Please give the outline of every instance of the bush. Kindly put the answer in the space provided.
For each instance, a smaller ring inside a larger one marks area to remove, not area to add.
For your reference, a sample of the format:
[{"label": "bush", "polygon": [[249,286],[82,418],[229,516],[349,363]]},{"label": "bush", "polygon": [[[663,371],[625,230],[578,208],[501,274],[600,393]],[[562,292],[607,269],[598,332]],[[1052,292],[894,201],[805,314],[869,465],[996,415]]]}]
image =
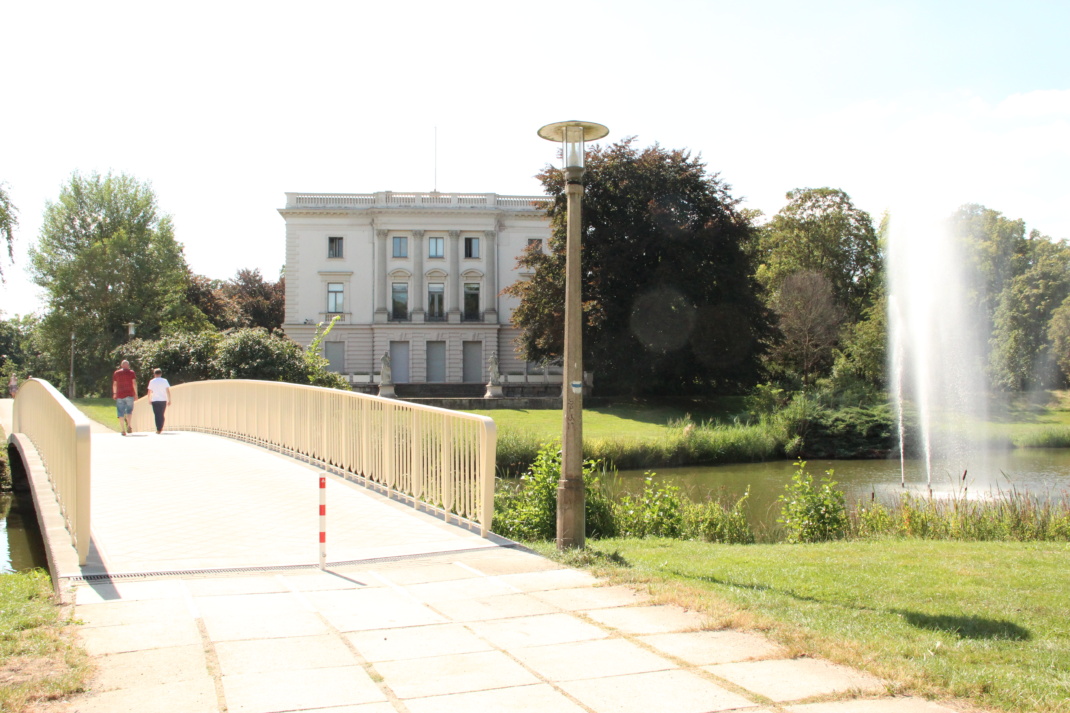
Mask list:
[{"label": "bush", "polygon": [[645,479],[643,491],[636,496],[625,494],[616,505],[615,509],[618,533],[625,537],[665,537],[676,538],[681,536],[683,531],[683,501],[678,487],[664,483],[657,483],[654,479],[655,473],[647,472]]},{"label": "bush", "polygon": [[171,385],[215,378],[212,364],[221,336],[213,332],[181,333],[164,336],[156,340],[136,339],[113,351],[115,363],[119,363],[124,358],[130,361],[135,371],[147,375],[155,368],[160,368]]},{"label": "bush", "polygon": [[847,534],[849,524],[844,494],[835,488],[836,482],[831,480],[832,470],[828,471],[819,483],[815,483],[813,477],[806,469],[806,462],[799,461],[791,482],[786,487],[786,493],[778,498],[782,505],[780,523],[785,526],[787,542],[793,543],[819,542],[844,538]]},{"label": "bush", "polygon": [[749,490],[733,504],[729,505],[721,500],[712,498],[702,503],[684,501],[684,535],[693,539],[700,539],[710,542],[730,544],[751,544],[756,540],[746,513],[746,506],[749,496]]},{"label": "bush", "polygon": [[[532,541],[556,539],[557,525],[557,488],[561,476],[562,458],[559,444],[553,443],[542,447],[537,453],[534,462],[515,488],[503,487],[500,482],[495,491],[494,532],[512,539]],[[613,518],[612,502],[603,485],[601,478],[605,468],[591,459],[583,462],[583,476],[586,493],[585,502],[585,532],[587,537],[609,537],[616,533]]]}]

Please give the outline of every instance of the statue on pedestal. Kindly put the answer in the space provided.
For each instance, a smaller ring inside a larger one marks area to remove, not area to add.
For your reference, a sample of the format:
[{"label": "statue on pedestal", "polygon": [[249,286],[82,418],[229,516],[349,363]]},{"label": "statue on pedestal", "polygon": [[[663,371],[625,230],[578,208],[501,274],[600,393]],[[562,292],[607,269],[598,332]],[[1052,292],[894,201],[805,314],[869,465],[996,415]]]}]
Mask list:
[{"label": "statue on pedestal", "polygon": [[389,352],[385,352],[381,359],[381,374],[380,383],[385,384],[392,384],[391,358]]}]

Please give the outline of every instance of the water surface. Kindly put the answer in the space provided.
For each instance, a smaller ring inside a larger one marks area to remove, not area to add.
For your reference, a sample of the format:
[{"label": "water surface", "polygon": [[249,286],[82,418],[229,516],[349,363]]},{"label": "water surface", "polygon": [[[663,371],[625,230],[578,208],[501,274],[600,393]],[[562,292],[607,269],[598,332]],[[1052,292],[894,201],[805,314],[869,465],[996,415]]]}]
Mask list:
[{"label": "water surface", "polygon": [[0,574],[39,568],[47,569],[47,560],[44,546],[33,505],[32,496],[28,493],[0,493]]},{"label": "water surface", "polygon": [[[976,454],[972,467],[952,471],[945,465],[935,469],[932,478],[933,495],[975,498],[996,496],[1010,491],[1045,498],[1070,498],[1070,449],[1021,449]],[[750,488],[749,506],[752,524],[764,528],[773,526],[779,514],[778,499],[797,468],[790,460],[758,463],[654,469],[657,481],[665,481],[680,487],[694,499],[704,499],[721,495],[737,500]],[[889,501],[903,491],[901,466],[899,460],[852,460],[818,461],[807,462],[807,470],[817,479],[830,469],[839,488],[845,492],[848,503],[874,498]],[[906,491],[927,494],[925,466],[922,461],[907,461],[906,466]],[[618,482],[613,486],[623,492],[635,492],[642,489],[645,471],[620,471]]]}]

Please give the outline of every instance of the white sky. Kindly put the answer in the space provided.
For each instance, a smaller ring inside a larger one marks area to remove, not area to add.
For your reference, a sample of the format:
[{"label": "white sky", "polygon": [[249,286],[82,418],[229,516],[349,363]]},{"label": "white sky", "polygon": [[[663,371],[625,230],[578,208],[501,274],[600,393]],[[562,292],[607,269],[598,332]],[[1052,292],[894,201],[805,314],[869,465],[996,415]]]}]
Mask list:
[{"label": "white sky", "polygon": [[793,187],[840,187],[876,219],[893,204],[922,200],[950,212],[962,202],[982,203],[1058,239],[1070,238],[1070,7],[1066,0],[844,0],[704,0],[523,2],[519,1],[181,2],[0,2],[0,175],[19,211],[15,265],[5,264],[0,309],[8,316],[41,308],[25,272],[27,247],[36,242],[46,201],[55,200],[73,171],[124,172],[152,183],[163,211],[172,214],[191,269],[213,278],[231,278],[239,268],[257,268],[274,280],[284,262],[283,192],[458,191],[541,194],[534,174],[555,157],[555,148],[535,135],[541,125],[571,118],[607,124],[611,140],[637,134],[638,144],[693,149],[752,207],[773,215]]}]

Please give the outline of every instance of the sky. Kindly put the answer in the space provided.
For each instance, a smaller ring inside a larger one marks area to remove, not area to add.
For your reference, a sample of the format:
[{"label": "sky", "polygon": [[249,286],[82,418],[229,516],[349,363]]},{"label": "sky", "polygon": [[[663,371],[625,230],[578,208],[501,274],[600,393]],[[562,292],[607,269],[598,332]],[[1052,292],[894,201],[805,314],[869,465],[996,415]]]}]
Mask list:
[{"label": "sky", "polygon": [[0,179],[18,210],[15,264],[5,262],[0,308],[5,318],[47,308],[26,273],[27,251],[38,239],[43,211],[74,173],[125,173],[153,185],[161,211],[171,215],[192,271],[213,278],[228,279],[244,267],[276,280],[284,263],[285,192],[369,193],[382,190],[542,194],[534,174],[555,160],[556,148],[535,134],[543,124],[578,118],[607,125],[609,142],[635,135],[637,144],[691,149],[743,204],[771,216],[785,206],[787,191],[807,187],[839,187],[878,222],[885,211],[917,203],[948,214],[965,202],[984,205],[1056,239],[1070,239],[1070,7],[1066,0],[846,0],[703,0],[526,2],[522,0],[446,2],[190,1],[181,3],[0,0]]}]

